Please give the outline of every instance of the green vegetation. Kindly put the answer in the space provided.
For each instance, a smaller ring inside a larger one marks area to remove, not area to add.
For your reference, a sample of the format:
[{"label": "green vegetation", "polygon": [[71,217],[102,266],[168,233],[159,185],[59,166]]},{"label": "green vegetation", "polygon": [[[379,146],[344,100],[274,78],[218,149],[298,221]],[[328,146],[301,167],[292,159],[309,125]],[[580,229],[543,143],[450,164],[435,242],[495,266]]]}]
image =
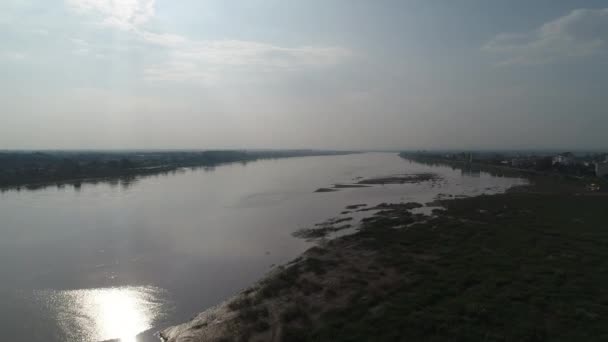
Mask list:
[{"label": "green vegetation", "polygon": [[372,291],[368,285],[352,289],[356,296],[348,305],[324,312],[318,326],[307,335],[307,340],[340,341],[383,340],[448,341],[569,341],[573,340],[600,341],[608,339],[608,291],[604,288],[608,281],[608,213],[605,209],[606,198],[602,196],[565,194],[535,194],[522,192],[500,195],[443,201],[447,209],[444,214],[425,223],[419,223],[407,229],[393,229],[383,220],[371,220],[360,233],[343,239],[357,242],[361,250],[378,252],[374,267],[395,272],[401,276],[380,291]]},{"label": "green vegetation", "polygon": [[[411,212],[422,205],[415,203],[381,204],[372,208],[361,204],[348,206],[352,210],[375,210],[374,214],[364,220],[356,233],[324,241],[284,267],[280,267],[254,287],[245,291],[230,304],[236,318],[224,320],[225,324],[205,328],[208,334],[194,336],[225,336],[237,340],[244,338],[250,341],[602,341],[608,340],[608,214],[606,207],[608,194],[590,190],[587,179],[535,176],[531,185],[514,188],[505,194],[436,200],[431,205],[444,207],[433,211],[434,217]],[[332,219],[308,230],[301,236],[322,235],[337,227],[338,219]],[[188,334],[205,320],[201,319],[187,323]],[[170,335],[169,342],[179,341],[179,335]]]}]

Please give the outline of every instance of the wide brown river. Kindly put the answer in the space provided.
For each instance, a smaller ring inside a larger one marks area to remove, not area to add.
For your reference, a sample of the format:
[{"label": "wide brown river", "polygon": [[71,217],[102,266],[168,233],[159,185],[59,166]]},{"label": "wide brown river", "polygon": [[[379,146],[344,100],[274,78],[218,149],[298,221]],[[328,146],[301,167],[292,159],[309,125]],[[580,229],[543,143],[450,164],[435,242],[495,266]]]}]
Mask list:
[{"label": "wide brown river", "polygon": [[[348,204],[409,201],[428,202],[440,194],[465,195],[500,192],[511,186],[526,183],[522,179],[495,177],[485,173],[466,173],[446,167],[428,166],[404,160],[391,153],[367,153],[339,156],[303,157],[225,165],[210,169],[183,170],[174,174],[144,177],[131,181],[118,181],[60,187],[54,186],[36,190],[4,191],[0,195],[0,331],[5,341],[149,341],[156,340],[153,333],[161,328],[185,321],[199,311],[218,303],[259,279],[274,265],[283,263],[295,257],[310,245],[291,236],[292,232],[336,216]],[[341,190],[337,192],[315,193],[316,189],[338,183],[348,183],[359,177],[370,177],[433,171],[443,177],[442,182],[381,186]]]}]

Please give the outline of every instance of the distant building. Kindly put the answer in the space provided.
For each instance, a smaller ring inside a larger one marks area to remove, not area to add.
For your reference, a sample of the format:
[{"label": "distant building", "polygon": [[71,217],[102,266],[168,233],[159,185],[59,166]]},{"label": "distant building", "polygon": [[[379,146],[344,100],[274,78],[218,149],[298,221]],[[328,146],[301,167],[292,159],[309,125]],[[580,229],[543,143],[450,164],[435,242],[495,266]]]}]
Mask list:
[{"label": "distant building", "polygon": [[553,164],[570,165],[574,164],[575,162],[574,156],[571,152],[567,152],[555,156],[553,157],[552,162]]},{"label": "distant building", "polygon": [[608,175],[608,163],[606,162],[602,162],[604,163],[596,163],[595,166],[595,173],[597,177],[600,177]]}]

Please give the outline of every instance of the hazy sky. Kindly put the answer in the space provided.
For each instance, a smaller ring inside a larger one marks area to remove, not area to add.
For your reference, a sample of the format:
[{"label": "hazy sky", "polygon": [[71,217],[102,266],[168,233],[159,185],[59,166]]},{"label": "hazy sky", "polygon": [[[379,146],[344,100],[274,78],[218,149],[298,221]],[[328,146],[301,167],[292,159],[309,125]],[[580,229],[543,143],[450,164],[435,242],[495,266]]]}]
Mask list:
[{"label": "hazy sky", "polygon": [[418,0],[238,0],[1,0],[0,13],[0,148],[392,148],[608,148],[608,5],[607,1],[511,0],[448,0],[440,1]]}]

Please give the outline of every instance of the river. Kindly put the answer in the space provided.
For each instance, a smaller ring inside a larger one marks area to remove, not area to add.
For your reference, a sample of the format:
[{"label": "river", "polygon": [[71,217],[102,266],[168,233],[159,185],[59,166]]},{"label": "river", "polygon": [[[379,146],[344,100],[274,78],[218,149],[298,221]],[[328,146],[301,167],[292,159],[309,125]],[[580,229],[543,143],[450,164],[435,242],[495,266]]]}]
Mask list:
[{"label": "river", "polygon": [[[500,192],[511,186],[526,183],[523,179],[495,177],[483,172],[466,173],[446,167],[428,166],[404,160],[392,153],[367,153],[338,156],[303,157],[230,164],[208,169],[185,169],[173,174],[141,177],[134,180],[91,183],[80,186],[53,186],[35,190],[11,190],[0,193],[0,330],[6,341],[156,341],[153,333],[161,328],[188,320],[197,312],[216,304],[256,281],[275,265],[287,262],[311,245],[307,242],[293,237],[292,232],[336,216],[347,205],[360,203],[375,204],[383,202],[415,201],[425,203],[441,194],[466,195]],[[338,183],[354,182],[359,177],[370,177],[434,171],[444,179],[440,182],[343,189],[337,192],[315,193],[316,189]]]}]

